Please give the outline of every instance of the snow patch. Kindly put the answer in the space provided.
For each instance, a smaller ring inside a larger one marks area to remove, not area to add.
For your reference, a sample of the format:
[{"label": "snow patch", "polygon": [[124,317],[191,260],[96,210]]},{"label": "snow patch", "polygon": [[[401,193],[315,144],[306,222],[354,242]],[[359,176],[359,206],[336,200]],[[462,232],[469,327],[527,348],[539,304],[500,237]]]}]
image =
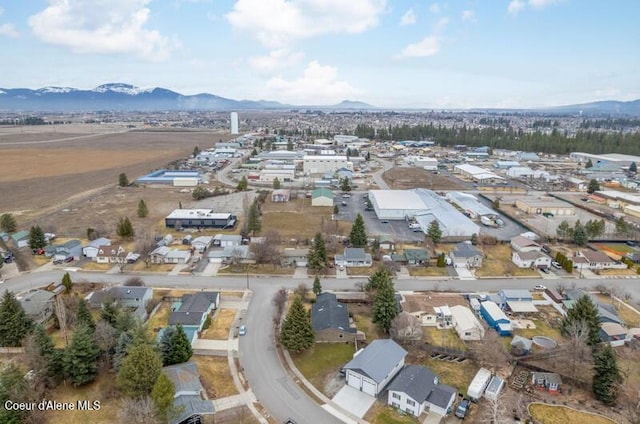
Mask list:
[{"label": "snow patch", "polygon": [[142,88],[133,86],[128,84],[116,83],[109,84],[105,84],[95,88],[91,91],[102,93],[108,92],[112,92],[130,95],[136,95],[149,92],[153,92],[154,88]]},{"label": "snow patch", "polygon": [[76,91],[76,89],[69,87],[64,87],[49,86],[36,90],[40,93],[68,93],[74,91]]}]

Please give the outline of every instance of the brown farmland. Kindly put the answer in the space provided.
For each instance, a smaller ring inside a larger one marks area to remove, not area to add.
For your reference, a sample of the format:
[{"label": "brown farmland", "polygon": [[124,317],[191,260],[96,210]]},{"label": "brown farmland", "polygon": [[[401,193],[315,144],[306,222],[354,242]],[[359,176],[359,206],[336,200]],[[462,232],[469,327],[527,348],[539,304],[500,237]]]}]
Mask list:
[{"label": "brown farmland", "polygon": [[434,174],[421,168],[411,167],[397,167],[387,170],[382,176],[392,190],[402,190],[416,188],[426,188],[432,190],[461,190],[465,188],[464,184],[453,177],[440,174]]}]

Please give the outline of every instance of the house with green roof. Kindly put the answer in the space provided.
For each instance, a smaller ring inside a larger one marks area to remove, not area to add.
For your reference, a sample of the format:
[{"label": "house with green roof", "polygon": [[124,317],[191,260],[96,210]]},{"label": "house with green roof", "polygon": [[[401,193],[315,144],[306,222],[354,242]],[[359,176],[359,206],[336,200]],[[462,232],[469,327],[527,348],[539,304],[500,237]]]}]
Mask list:
[{"label": "house with green roof", "polygon": [[326,188],[318,188],[312,191],[312,206],[334,206],[334,195],[332,191]]}]

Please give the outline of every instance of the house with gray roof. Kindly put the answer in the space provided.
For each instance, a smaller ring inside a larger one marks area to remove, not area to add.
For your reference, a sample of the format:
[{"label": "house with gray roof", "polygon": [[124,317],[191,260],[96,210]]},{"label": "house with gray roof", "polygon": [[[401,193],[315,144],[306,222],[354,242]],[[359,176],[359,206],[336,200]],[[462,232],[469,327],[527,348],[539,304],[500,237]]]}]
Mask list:
[{"label": "house with gray roof", "polygon": [[35,324],[40,324],[44,323],[52,316],[54,308],[54,302],[56,294],[52,292],[44,290],[36,290],[29,293],[20,299],[20,303],[27,316],[34,321]]},{"label": "house with gray roof", "polygon": [[345,248],[344,254],[335,256],[335,263],[337,266],[356,267],[372,267],[372,258],[371,254],[365,252],[364,248]]},{"label": "house with gray roof", "polygon": [[395,377],[388,387],[388,404],[409,414],[419,417],[423,412],[428,411],[443,416],[450,412],[458,391],[450,386],[439,383],[438,377],[429,369],[425,367],[416,365],[406,365]]},{"label": "house with gray roof", "polygon": [[474,246],[470,243],[466,242],[461,242],[456,244],[456,248],[449,255],[452,261],[454,267],[478,268],[482,266],[483,254]]},{"label": "house with gray roof", "polygon": [[87,245],[82,248],[84,256],[92,259],[96,257],[98,253],[99,248],[102,246],[108,246],[111,244],[111,240],[107,238],[101,237],[103,238],[98,238],[90,241]]},{"label": "house with gray roof", "polygon": [[207,317],[218,307],[220,298],[220,293],[211,291],[202,291],[196,293],[183,295],[180,302],[175,302],[172,306],[168,324],[173,327],[181,324],[192,344],[198,338],[198,334],[202,329]]},{"label": "house with gray roof", "polygon": [[404,254],[408,265],[428,265],[430,259],[428,253],[425,249],[405,249]]},{"label": "house with gray roof", "polygon": [[79,260],[83,253],[82,248],[81,241],[74,239],[61,244],[51,245],[45,246],[45,256],[51,258],[55,260],[64,260],[72,256],[75,260]]},{"label": "house with gray roof", "polygon": [[172,417],[169,424],[185,424],[200,423],[203,415],[212,415],[215,411],[213,402],[207,398],[206,391],[200,381],[200,376],[195,362],[185,362],[187,363],[178,364],[165,367],[162,370],[172,382],[175,386],[174,405],[179,412],[176,416]]},{"label": "house with gray roof", "polygon": [[624,325],[624,321],[618,314],[613,305],[600,303],[598,299],[593,294],[585,292],[581,289],[570,289],[565,293],[568,300],[562,303],[567,307],[571,307],[575,301],[586,295],[590,297],[592,301],[596,306],[598,311],[599,321],[600,323],[611,322]]},{"label": "house with gray roof", "polygon": [[85,298],[91,307],[96,308],[100,308],[106,302],[111,301],[119,306],[132,309],[135,316],[144,321],[147,317],[146,307],[153,297],[153,289],[149,287],[129,286],[115,286],[89,293]]},{"label": "house with gray roof", "polygon": [[213,245],[219,247],[236,246],[240,246],[242,243],[242,235],[224,234],[216,234],[213,238]]},{"label": "house with gray roof", "polygon": [[338,303],[336,295],[332,293],[324,292],[317,296],[316,301],[312,306],[311,311],[311,324],[315,334],[315,338],[316,342],[353,342],[356,336],[357,332],[356,328],[350,326],[349,312],[346,304]]},{"label": "house with gray roof", "polygon": [[403,367],[407,351],[391,339],[379,339],[373,341],[365,348],[357,352],[352,360],[346,364],[343,368],[345,372],[346,384],[358,390],[375,397],[379,394],[393,378]]}]

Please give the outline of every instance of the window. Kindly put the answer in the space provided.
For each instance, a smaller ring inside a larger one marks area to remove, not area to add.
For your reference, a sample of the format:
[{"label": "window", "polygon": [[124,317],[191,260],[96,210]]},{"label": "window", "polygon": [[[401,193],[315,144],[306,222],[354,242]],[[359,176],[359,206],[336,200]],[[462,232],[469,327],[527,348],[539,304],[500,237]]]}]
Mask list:
[{"label": "window", "polygon": [[392,398],[400,400],[401,398],[400,394],[394,392],[392,395]]},{"label": "window", "polygon": [[411,406],[415,406],[415,401],[411,400],[412,399],[407,399],[407,404]]}]

